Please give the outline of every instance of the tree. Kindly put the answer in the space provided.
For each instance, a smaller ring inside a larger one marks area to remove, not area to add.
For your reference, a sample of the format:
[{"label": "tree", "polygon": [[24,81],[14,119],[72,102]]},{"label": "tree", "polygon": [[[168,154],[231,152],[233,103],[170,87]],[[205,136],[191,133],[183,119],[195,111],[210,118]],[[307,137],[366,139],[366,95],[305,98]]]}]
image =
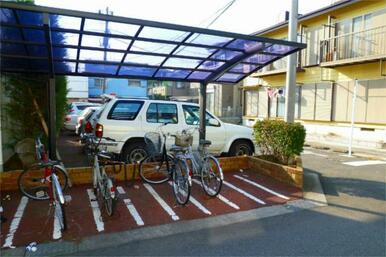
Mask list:
[{"label": "tree", "polygon": [[[10,125],[7,129],[10,136],[8,140],[8,145],[12,145],[21,140],[28,137],[35,137],[43,132],[42,120],[46,121],[48,116],[47,112],[48,102],[46,91],[49,76],[45,74],[34,74],[34,69],[37,67],[49,66],[48,61],[44,63],[40,60],[28,60],[16,59],[17,62],[24,62],[26,71],[32,73],[2,73],[2,83],[4,83],[4,93],[10,99],[5,105],[4,110]],[[66,99],[67,93],[67,82],[65,76],[57,76],[55,79],[56,85],[55,89],[56,93],[56,128],[58,132],[63,125],[63,120],[67,107]],[[46,51],[45,47],[28,48],[23,48],[26,53],[31,50],[37,56],[42,56],[46,55]],[[26,11],[23,15],[23,19],[27,19],[32,23],[39,24],[40,17]],[[10,30],[4,29],[2,38],[14,38],[16,33],[21,33],[18,29]],[[52,36],[54,42],[63,42],[64,38],[63,34],[55,33]],[[55,49],[54,55],[59,56],[66,56],[66,49]],[[17,51],[21,49],[20,45],[13,44],[8,46],[7,51]],[[28,33],[27,40],[35,39],[42,34],[37,33]],[[50,16],[50,22],[54,27],[59,22],[56,16]],[[13,13],[2,12],[3,19],[12,18]],[[33,4],[33,1],[29,0],[19,1],[16,2],[21,2]],[[65,65],[63,62],[57,65]]]}]

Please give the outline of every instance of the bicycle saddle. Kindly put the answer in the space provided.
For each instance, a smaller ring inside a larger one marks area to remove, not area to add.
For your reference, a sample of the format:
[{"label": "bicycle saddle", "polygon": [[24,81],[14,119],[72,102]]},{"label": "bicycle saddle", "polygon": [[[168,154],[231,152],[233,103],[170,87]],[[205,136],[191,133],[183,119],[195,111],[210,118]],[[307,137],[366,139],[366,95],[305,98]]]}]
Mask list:
[{"label": "bicycle saddle", "polygon": [[200,145],[208,146],[211,145],[211,141],[209,140],[204,140],[202,139],[199,141]]}]

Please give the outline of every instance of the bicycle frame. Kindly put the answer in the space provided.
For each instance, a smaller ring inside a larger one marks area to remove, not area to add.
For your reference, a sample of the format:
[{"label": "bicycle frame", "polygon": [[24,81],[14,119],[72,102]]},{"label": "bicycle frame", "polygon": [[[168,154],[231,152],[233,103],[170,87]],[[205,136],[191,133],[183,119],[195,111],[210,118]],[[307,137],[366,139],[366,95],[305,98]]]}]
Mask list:
[{"label": "bicycle frame", "polygon": [[[94,151],[93,172],[93,187],[94,189],[98,188],[102,191],[102,195],[105,195],[105,189],[103,185],[104,179],[108,177],[105,171],[104,167],[99,164],[98,153],[98,149],[101,139],[100,139],[98,143],[95,146],[93,150]],[[115,196],[115,189],[112,184],[110,179],[109,181],[108,179],[108,188],[112,189],[110,193],[111,193],[111,196],[114,200]]]}]

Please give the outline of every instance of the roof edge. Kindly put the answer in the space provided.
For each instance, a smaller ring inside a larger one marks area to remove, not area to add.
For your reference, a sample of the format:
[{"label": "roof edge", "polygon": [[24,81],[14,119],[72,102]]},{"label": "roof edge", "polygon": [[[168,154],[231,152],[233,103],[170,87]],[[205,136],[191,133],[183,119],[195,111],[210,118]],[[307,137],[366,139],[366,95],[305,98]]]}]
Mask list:
[{"label": "roof edge", "polygon": [[[298,21],[304,21],[326,13],[329,12],[360,2],[362,0],[341,0],[334,4],[316,10],[306,14],[299,16]],[[274,25],[251,34],[252,35],[256,36],[268,33],[287,26],[288,25],[288,21],[283,21]]]}]

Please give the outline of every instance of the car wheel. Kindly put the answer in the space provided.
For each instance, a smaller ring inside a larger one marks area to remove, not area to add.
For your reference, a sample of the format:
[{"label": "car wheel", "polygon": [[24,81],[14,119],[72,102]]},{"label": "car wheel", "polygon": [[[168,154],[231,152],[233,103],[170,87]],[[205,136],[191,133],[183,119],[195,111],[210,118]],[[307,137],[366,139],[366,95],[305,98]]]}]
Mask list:
[{"label": "car wheel", "polygon": [[247,155],[249,156],[253,154],[253,150],[251,145],[248,141],[244,140],[239,140],[235,142],[234,142],[231,147],[229,152],[229,156],[240,156]]},{"label": "car wheel", "polygon": [[136,142],[132,143],[128,143],[124,148],[121,155],[121,160],[125,162],[126,163],[138,163],[142,160],[147,156],[146,146],[144,142]]}]

